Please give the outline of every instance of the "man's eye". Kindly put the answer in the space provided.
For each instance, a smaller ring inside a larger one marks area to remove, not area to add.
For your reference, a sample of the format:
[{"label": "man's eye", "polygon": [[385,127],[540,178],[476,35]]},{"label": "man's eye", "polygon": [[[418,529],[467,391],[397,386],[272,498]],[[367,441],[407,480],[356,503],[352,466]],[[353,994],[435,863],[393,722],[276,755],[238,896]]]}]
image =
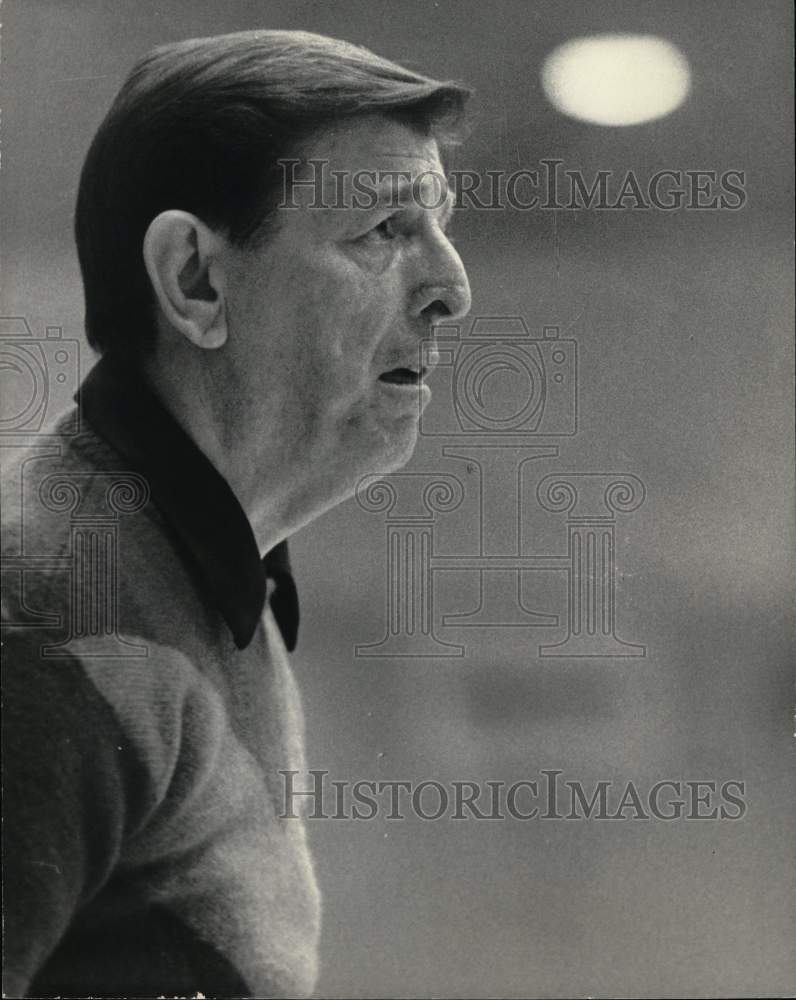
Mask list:
[{"label": "man's eye", "polygon": [[393,239],[397,234],[397,221],[395,216],[389,216],[364,234],[362,238],[375,240],[386,239]]}]

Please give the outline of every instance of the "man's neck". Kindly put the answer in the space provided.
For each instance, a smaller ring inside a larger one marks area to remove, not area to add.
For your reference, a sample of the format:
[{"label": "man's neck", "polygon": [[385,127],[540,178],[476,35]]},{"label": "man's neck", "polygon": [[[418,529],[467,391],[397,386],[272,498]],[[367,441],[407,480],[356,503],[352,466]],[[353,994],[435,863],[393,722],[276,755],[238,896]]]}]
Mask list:
[{"label": "man's neck", "polygon": [[322,511],[308,510],[304,517],[295,518],[296,512],[306,506],[313,508],[311,497],[302,498],[302,491],[283,461],[269,462],[267,442],[248,440],[245,414],[230,401],[234,398],[223,378],[199,357],[165,358],[160,354],[144,363],[144,377],[163,405],[229,484],[250,522],[262,556]]}]

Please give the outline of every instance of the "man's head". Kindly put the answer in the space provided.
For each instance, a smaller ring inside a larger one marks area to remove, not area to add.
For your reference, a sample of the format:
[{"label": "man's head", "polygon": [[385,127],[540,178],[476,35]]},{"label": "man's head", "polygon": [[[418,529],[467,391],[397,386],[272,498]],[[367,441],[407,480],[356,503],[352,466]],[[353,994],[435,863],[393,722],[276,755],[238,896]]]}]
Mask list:
[{"label": "man's head", "polygon": [[74,225],[85,289],[87,334],[92,347],[128,358],[140,357],[154,344],[154,300],[141,255],[144,236],[151,221],[164,210],[180,209],[193,214],[240,246],[251,244],[279,222],[275,208],[282,194],[284,173],[279,161],[295,156],[309,137],[325,126],[345,123],[362,114],[382,112],[443,140],[455,138],[468,92],[458,84],[438,82],[393,64],[360,47],[336,39],[295,31],[252,31],[169,44],[153,50],[133,68],[92,142],[81,177]]},{"label": "man's head", "polygon": [[[246,455],[254,475],[271,477],[271,502],[293,511],[315,511],[349,495],[360,475],[396,468],[411,455],[426,387],[401,384],[396,370],[417,368],[419,345],[440,318],[460,316],[469,309],[469,289],[461,262],[444,233],[451,207],[440,192],[440,147],[455,137],[467,92],[457,85],[430,80],[347,43],[299,32],[249,32],[217,38],[193,40],[155,50],[133,70],[92,144],[81,179],[75,226],[86,295],[87,334],[94,347],[152,370],[175,374],[203,403],[214,425],[207,450]],[[230,481],[245,495],[240,470],[226,469]],[[378,204],[370,190],[392,171]],[[291,189],[288,179],[310,179]],[[320,206],[315,180],[324,184]],[[363,178],[369,193],[356,195]]]}]

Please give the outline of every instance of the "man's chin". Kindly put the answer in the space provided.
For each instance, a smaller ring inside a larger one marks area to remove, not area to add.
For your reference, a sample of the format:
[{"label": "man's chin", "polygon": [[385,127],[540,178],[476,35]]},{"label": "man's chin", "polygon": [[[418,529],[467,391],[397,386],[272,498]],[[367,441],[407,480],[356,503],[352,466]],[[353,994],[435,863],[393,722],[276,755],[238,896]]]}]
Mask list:
[{"label": "man's chin", "polygon": [[[388,430],[384,428],[372,428],[367,436],[361,434],[350,437],[346,443],[339,443],[335,449],[329,448],[324,452],[316,451],[314,469],[316,473],[325,465],[328,471],[322,478],[340,498],[352,495],[363,480],[372,476],[381,477],[397,471],[404,467],[412,457],[418,442],[418,421],[414,419],[401,422],[403,426],[397,427],[393,424]],[[333,454],[337,455],[336,461],[329,461]]]},{"label": "man's chin", "polygon": [[374,464],[371,471],[375,474],[386,474],[397,471],[405,466],[413,456],[418,440],[418,430],[416,420],[412,427],[400,438],[396,438]]},{"label": "man's chin", "polygon": [[363,482],[383,478],[402,469],[410,460],[414,451],[414,444],[399,450],[398,449],[372,457],[370,461],[359,464],[348,481],[346,492],[348,496],[354,495]]}]

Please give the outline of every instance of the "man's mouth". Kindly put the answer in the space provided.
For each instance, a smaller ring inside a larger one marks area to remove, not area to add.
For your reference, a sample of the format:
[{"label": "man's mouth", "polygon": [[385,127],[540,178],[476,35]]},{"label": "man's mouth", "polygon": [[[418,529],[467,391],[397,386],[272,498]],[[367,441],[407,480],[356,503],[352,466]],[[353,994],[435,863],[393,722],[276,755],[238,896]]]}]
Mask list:
[{"label": "man's mouth", "polygon": [[428,370],[424,367],[417,370],[404,367],[400,367],[383,373],[379,376],[379,380],[393,384],[398,385],[416,386],[422,384]]}]

